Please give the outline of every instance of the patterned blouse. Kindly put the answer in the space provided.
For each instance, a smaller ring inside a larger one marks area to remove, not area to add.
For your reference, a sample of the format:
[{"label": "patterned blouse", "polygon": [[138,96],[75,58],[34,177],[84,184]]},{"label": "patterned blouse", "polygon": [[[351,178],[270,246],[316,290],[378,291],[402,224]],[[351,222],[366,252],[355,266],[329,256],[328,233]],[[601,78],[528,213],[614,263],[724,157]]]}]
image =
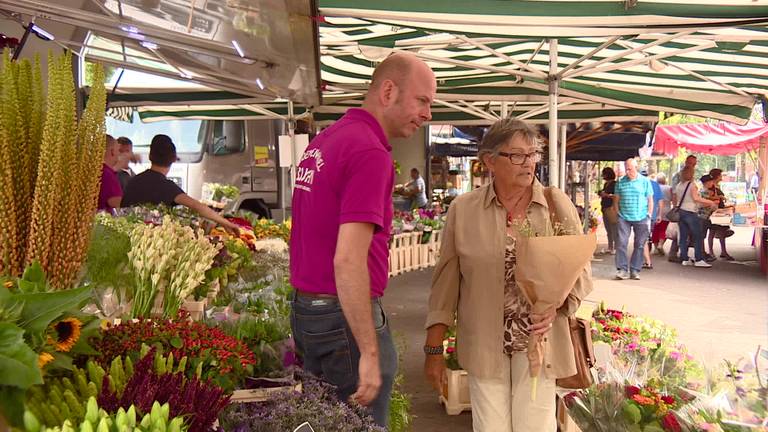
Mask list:
[{"label": "patterned blouse", "polygon": [[530,316],[530,306],[517,284],[515,280],[514,271],[516,263],[515,246],[515,239],[512,235],[507,234],[506,239],[505,262],[505,282],[504,329],[504,337],[503,348],[505,353],[510,355],[515,353],[526,352],[527,349],[531,323]]}]

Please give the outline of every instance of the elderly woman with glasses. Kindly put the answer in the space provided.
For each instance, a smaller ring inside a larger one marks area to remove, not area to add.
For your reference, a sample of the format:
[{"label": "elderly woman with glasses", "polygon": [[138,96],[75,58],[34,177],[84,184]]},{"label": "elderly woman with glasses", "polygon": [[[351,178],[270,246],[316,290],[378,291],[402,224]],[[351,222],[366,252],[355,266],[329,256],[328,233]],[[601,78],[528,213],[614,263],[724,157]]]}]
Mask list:
[{"label": "elderly woman with glasses", "polygon": [[[457,350],[459,363],[468,372],[474,431],[495,432],[554,432],[556,428],[555,403],[555,379],[575,375],[576,369],[567,318],[575,313],[583,299],[592,289],[590,267],[586,267],[563,304],[540,315],[531,313],[529,305],[515,281],[515,244],[517,238],[551,232],[552,214],[567,232],[581,232],[577,210],[565,194],[556,188],[544,188],[534,175],[541,151],[536,131],[522,121],[504,118],[492,126],[481,141],[478,156],[492,174],[492,183],[456,198],[451,205],[443,235],[441,255],[433,275],[427,322],[425,375],[439,392],[446,380],[442,343],[448,327],[457,324]],[[532,397],[529,363],[526,354],[529,338],[532,334],[543,335],[549,342],[534,401]],[[558,271],[553,268],[541,271]]]}]

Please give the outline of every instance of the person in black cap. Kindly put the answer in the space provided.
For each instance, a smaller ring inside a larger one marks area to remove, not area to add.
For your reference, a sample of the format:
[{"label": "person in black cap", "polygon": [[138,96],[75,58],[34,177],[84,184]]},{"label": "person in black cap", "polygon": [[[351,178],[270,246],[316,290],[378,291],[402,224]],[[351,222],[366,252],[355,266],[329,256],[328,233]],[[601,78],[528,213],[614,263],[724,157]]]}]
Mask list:
[{"label": "person in black cap", "polygon": [[152,165],[149,169],[135,176],[127,183],[122,202],[122,207],[129,207],[144,204],[163,204],[169,206],[182,205],[195,211],[203,217],[217,223],[229,231],[238,232],[237,226],[203,204],[188,195],[174,182],[166,178],[172,164],[178,160],[175,146],[170,137],[159,133],[151,141],[149,157]]}]

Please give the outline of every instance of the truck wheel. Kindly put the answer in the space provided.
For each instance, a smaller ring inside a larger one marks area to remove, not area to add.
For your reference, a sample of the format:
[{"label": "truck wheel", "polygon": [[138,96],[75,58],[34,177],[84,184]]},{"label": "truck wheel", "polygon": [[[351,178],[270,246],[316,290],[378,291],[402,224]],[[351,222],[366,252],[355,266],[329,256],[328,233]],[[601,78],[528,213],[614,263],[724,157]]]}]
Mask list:
[{"label": "truck wheel", "polygon": [[248,211],[255,214],[260,218],[271,219],[271,211],[266,205],[263,200],[258,199],[256,200],[249,200],[243,201],[239,207],[239,210]]}]

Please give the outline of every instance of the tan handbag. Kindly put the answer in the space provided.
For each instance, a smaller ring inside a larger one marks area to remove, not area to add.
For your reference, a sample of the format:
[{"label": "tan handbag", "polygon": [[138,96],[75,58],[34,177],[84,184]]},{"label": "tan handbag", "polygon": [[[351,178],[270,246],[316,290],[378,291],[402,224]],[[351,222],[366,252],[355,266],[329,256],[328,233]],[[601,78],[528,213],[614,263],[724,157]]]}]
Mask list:
[{"label": "tan handbag", "polygon": [[611,206],[613,207],[607,207],[602,210],[604,219],[610,223],[614,224],[618,223],[618,213],[615,207]]},{"label": "tan handbag", "polygon": [[595,359],[591,335],[591,326],[589,321],[582,319],[573,317],[569,317],[569,326],[571,339],[574,353],[577,372],[575,375],[565,378],[556,379],[556,385],[563,388],[572,389],[582,389],[590,387],[593,382],[591,369],[594,365]]}]

